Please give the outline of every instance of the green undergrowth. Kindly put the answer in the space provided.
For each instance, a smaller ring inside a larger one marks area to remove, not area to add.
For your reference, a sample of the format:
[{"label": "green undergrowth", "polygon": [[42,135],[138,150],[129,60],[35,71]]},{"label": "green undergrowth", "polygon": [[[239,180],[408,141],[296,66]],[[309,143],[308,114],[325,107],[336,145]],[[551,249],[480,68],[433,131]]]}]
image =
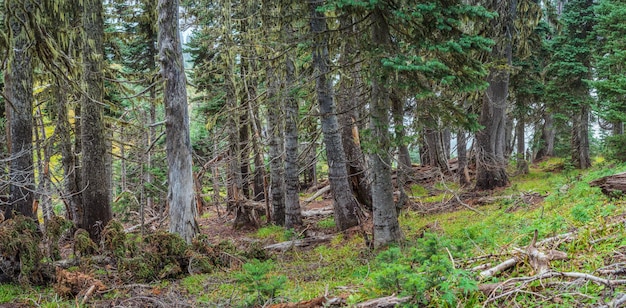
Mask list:
[{"label": "green undergrowth", "polygon": [[[569,168],[563,160],[551,159],[531,166],[529,174],[512,177],[509,187],[491,193],[502,198],[487,205],[471,205],[476,211],[460,206],[455,210],[429,214],[410,210],[403,211],[399,218],[406,241],[396,246],[374,251],[370,250],[362,233],[338,234],[329,242],[305,249],[291,249],[283,252],[267,253],[261,246],[245,251],[229,242],[214,246],[201,241],[194,245],[206,255],[219,252],[211,262],[224,262],[212,265],[215,269],[190,275],[182,268],[166,280],[151,279],[146,281],[156,288],[174,290],[194,305],[210,307],[250,307],[282,302],[294,303],[315,298],[325,294],[344,297],[350,305],[373,298],[395,294],[410,297],[408,306],[423,307],[502,307],[509,306],[532,307],[561,307],[592,306],[605,303],[602,298],[610,299],[625,289],[620,286],[611,288],[582,280],[574,284],[566,284],[573,280],[561,279],[552,284],[541,281],[530,282],[524,292],[485,303],[489,299],[477,289],[478,284],[503,282],[515,277],[526,277],[534,275],[532,268],[524,261],[509,270],[485,281],[477,280],[477,273],[468,271],[473,267],[487,263],[494,265],[507,259],[516,248],[523,250],[528,246],[536,229],[540,240],[569,232],[577,232],[574,240],[560,242],[552,248],[567,253],[568,259],[551,261],[551,269],[562,272],[577,272],[598,275],[597,269],[607,268],[612,264],[626,262],[626,242],[623,223],[614,223],[626,214],[626,199],[605,197],[598,188],[588,186],[589,181],[626,170],[626,164],[618,164],[597,160],[590,170],[580,171]],[[463,189],[447,183],[438,187],[424,187],[416,184],[406,189],[408,194],[423,201],[450,198],[452,192],[463,193]],[[297,239],[301,234],[276,226],[265,226],[249,236],[262,243]],[[14,289],[0,285],[0,300],[10,302],[25,295]],[[315,223],[319,229],[334,229],[333,219],[324,219]],[[126,242],[136,241],[138,247],[125,252],[134,256],[146,239],[125,238]],[[108,253],[114,257],[123,255],[120,247],[109,245]],[[157,244],[163,249],[182,250],[174,245]],[[161,281],[172,281],[164,287]]]}]

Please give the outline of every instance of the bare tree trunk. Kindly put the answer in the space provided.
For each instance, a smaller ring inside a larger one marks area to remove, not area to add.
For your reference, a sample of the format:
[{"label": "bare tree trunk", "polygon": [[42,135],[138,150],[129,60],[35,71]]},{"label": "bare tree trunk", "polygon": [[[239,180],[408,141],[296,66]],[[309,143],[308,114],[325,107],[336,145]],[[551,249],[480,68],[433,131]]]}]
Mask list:
[{"label": "bare tree trunk", "polygon": [[624,123],[620,121],[617,121],[612,123],[612,135],[615,136],[621,135],[624,134]]},{"label": "bare tree trunk", "polygon": [[[387,82],[382,66],[379,61],[375,60],[372,66],[373,74],[372,84],[370,109],[370,128],[372,132],[372,140],[374,149],[370,156],[373,178],[372,188],[373,204],[373,226],[374,247],[378,248],[401,240],[403,236],[400,229],[393,197],[393,188],[391,178],[390,141],[388,129],[390,124],[389,117],[389,95],[385,87]],[[391,43],[388,25],[383,14],[380,9],[375,9],[370,16],[372,25],[372,43],[379,48],[388,48]]]},{"label": "bare tree trunk", "polygon": [[61,161],[63,169],[63,183],[65,191],[61,196],[66,204],[67,219],[73,220],[77,218],[76,213],[77,208],[81,207],[82,199],[80,193],[80,177],[78,167],[76,163],[76,158],[71,136],[71,130],[70,123],[68,119],[67,98],[61,90],[61,81],[57,80],[52,89],[57,105],[57,125],[55,129],[55,134],[58,139],[58,143],[61,153]]},{"label": "bare tree trunk", "polygon": [[8,125],[10,129],[10,150],[11,156],[9,174],[10,179],[9,196],[9,205],[4,215],[7,219],[12,217],[14,212],[30,217],[36,217],[33,211],[34,187],[33,151],[32,147],[33,137],[33,119],[32,112],[33,90],[32,41],[25,27],[28,17],[28,11],[34,9],[34,3],[28,0],[23,3],[16,1],[10,1],[6,4],[13,14],[7,16],[10,35],[10,43],[12,51],[9,55],[9,70],[5,84],[5,93],[10,106],[5,112],[10,115]]},{"label": "bare tree trunk", "polygon": [[512,58],[511,36],[516,7],[515,0],[501,2],[497,7],[490,8],[498,10],[500,16],[492,21],[494,35],[499,37],[497,45],[493,47],[491,54],[491,61],[500,65],[491,67],[487,80],[489,84],[484,94],[482,107],[479,122],[484,128],[476,133],[477,157],[476,189],[487,190],[505,186],[510,182],[506,173],[506,132],[507,120],[506,116],[510,73],[508,68],[511,64]]},{"label": "bare tree trunk", "polygon": [[341,130],[342,142],[347,161],[347,165],[352,191],[359,203],[371,212],[372,204],[371,188],[365,158],[360,146],[359,128],[356,122],[360,119],[359,106],[364,104],[362,97],[361,89],[363,85],[360,75],[361,65],[351,66],[352,56],[356,53],[355,42],[356,36],[354,30],[351,26],[354,22],[349,14],[340,18],[341,28],[346,29],[346,37],[340,60],[341,64],[347,71],[341,76],[337,98],[338,119]]},{"label": "bare tree trunk", "polygon": [[276,70],[273,64],[268,64],[267,73],[269,84],[267,92],[268,102],[268,127],[269,134],[270,178],[271,202],[273,210],[272,218],[275,224],[280,225],[285,225],[285,191],[284,168],[284,146],[283,141],[284,127],[284,118],[281,114],[282,107],[277,93],[279,86],[277,78],[275,75]]},{"label": "bare tree trunk", "polygon": [[539,148],[537,151],[534,159],[538,160],[555,155],[554,154],[554,144],[556,135],[554,125],[554,120],[553,116],[549,113],[545,112],[543,116],[543,124],[541,128],[541,136],[539,142]]},{"label": "bare tree trunk", "polygon": [[459,180],[459,184],[464,187],[469,186],[470,182],[468,171],[468,166],[467,143],[467,137],[465,132],[461,130],[457,134],[457,149],[458,163],[457,176]]},{"label": "bare tree trunk", "polygon": [[517,150],[516,148],[517,155],[516,159],[517,165],[517,171],[521,174],[527,174],[529,171],[529,167],[527,162],[525,159],[525,117],[522,115],[520,115],[517,120],[516,126]]},{"label": "bare tree trunk", "polygon": [[189,120],[187,100],[186,79],[184,71],[182,49],[178,26],[179,22],[178,18],[179,0],[158,0],[158,23],[159,33],[158,37],[159,57],[161,64],[161,73],[165,82],[164,93],[164,102],[166,114],[166,146],[168,166],[168,201],[170,209],[170,223],[169,232],[180,235],[188,244],[199,231],[196,219],[197,211],[196,207],[192,169],[192,153],[189,129]]},{"label": "bare tree trunk", "polygon": [[[285,227],[292,228],[302,225],[301,212],[299,198],[298,145],[298,106],[297,99],[290,94],[287,94],[285,101],[285,181],[286,185],[285,206]],[[285,82],[286,86],[284,90],[286,93],[291,93],[295,78],[295,68],[289,52],[286,56],[286,69]],[[287,33],[291,29],[286,29]]]},{"label": "bare tree trunk", "polygon": [[313,63],[316,80],[316,93],[320,111],[323,136],[329,168],[329,181],[334,199],[335,221],[339,230],[345,230],[359,224],[360,207],[352,194],[348,178],[348,172],[346,166],[346,157],[337,118],[336,106],[333,99],[333,89],[328,75],[330,59],[328,48],[327,27],[325,15],[317,10],[322,4],[318,2],[309,2],[310,8],[310,23],[311,31],[314,36],[313,41]]},{"label": "bare tree trunk", "polygon": [[571,140],[572,146],[572,161],[575,167],[581,169],[586,169],[591,167],[591,163],[589,149],[589,111],[590,107],[586,104],[581,104],[580,110],[574,112],[572,116],[572,136]]},{"label": "bare tree trunk", "polygon": [[429,115],[426,121],[426,126],[424,129],[424,134],[427,147],[429,161],[428,164],[439,169],[443,174],[451,174],[451,172],[448,163],[448,156],[446,154],[443,132],[439,129],[439,120],[431,115]]}]

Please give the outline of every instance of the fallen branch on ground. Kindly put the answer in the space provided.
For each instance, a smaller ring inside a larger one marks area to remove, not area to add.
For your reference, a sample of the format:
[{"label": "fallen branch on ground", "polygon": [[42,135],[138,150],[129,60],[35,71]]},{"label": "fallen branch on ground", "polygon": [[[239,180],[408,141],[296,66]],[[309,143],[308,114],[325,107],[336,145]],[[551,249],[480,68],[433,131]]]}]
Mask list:
[{"label": "fallen branch on ground", "polygon": [[355,306],[358,308],[390,308],[395,307],[398,305],[409,301],[411,297],[405,297],[390,296],[386,297],[369,300],[365,302],[360,303]]},{"label": "fallen branch on ground", "polygon": [[328,216],[333,214],[334,210],[332,206],[328,207],[326,207],[322,208],[309,210],[301,212],[301,216],[306,218],[310,217],[321,216]]},{"label": "fallen branch on ground", "polygon": [[323,236],[312,237],[301,239],[283,242],[270,245],[264,247],[264,249],[269,250],[273,250],[284,251],[291,248],[296,247],[306,247],[318,243],[330,241],[335,235],[321,235]]},{"label": "fallen branch on ground", "polygon": [[329,185],[320,189],[312,196],[311,197],[304,200],[303,203],[305,205],[312,202],[313,201],[320,196],[327,192],[331,189],[330,185]]}]

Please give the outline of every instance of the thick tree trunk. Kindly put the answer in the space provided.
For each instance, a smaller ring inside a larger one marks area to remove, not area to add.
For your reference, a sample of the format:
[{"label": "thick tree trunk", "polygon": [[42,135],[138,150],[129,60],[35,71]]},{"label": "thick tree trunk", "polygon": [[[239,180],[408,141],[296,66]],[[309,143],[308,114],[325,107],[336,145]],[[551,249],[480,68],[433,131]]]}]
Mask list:
[{"label": "thick tree trunk", "polygon": [[494,35],[498,36],[497,44],[493,48],[491,54],[492,67],[487,78],[488,86],[484,94],[482,107],[479,122],[484,128],[476,133],[477,169],[476,189],[487,190],[505,186],[510,182],[506,173],[506,134],[507,120],[506,116],[509,85],[509,69],[512,59],[511,35],[513,26],[513,19],[515,15],[515,1],[506,1],[502,3],[497,3],[498,7],[491,7],[501,15],[492,21]]},{"label": "thick tree trunk", "polygon": [[78,226],[88,231],[92,239],[99,240],[101,229],[113,218],[110,206],[109,166],[106,161],[108,155],[103,112],[104,83],[103,76],[103,44],[104,26],[102,1],[86,0],[83,3],[83,17],[84,37],[82,41],[83,77],[84,93],[81,106],[82,174],[82,211],[78,211],[79,217]]},{"label": "thick tree trunk", "polygon": [[195,219],[197,211],[196,207],[192,169],[192,152],[189,129],[189,122],[186,85],[186,80],[183,63],[182,49],[178,24],[179,0],[158,0],[158,19],[159,33],[158,37],[159,57],[161,64],[161,73],[165,82],[164,93],[164,102],[166,114],[166,147],[168,167],[168,197],[170,220],[169,231],[181,236],[186,242],[190,243],[193,237],[199,232],[197,223]]},{"label": "thick tree trunk", "polygon": [[[285,100],[285,181],[286,185],[285,206],[285,227],[292,228],[302,225],[301,211],[299,199],[298,144],[298,106],[297,99],[292,95],[288,94]],[[286,57],[285,92],[290,93],[293,92],[291,88],[295,81],[295,68],[289,52]]]},{"label": "thick tree trunk", "polygon": [[348,180],[348,172],[346,166],[347,161],[338,124],[336,108],[333,98],[332,85],[328,75],[330,59],[328,48],[327,28],[325,15],[317,10],[321,6],[321,2],[310,2],[310,25],[313,36],[313,63],[316,79],[316,91],[321,117],[321,124],[329,168],[329,179],[334,199],[335,221],[338,228],[344,230],[359,224],[360,208],[351,191],[351,187]]},{"label": "thick tree trunk", "polygon": [[9,198],[9,206],[4,214],[7,219],[13,216],[13,212],[31,217],[36,217],[33,211],[34,191],[34,174],[32,141],[33,143],[33,118],[32,113],[33,89],[32,42],[29,35],[24,27],[27,20],[27,10],[33,9],[34,4],[29,0],[23,2],[11,1],[7,4],[13,14],[7,17],[10,33],[10,43],[12,51],[9,60],[9,73],[5,82],[5,92],[11,107],[5,111],[10,114],[9,121],[11,146],[10,151],[10,164],[9,175],[10,179]]},{"label": "thick tree trunk", "polygon": [[372,201],[371,190],[365,158],[360,146],[359,128],[357,122],[360,117],[358,106],[363,105],[361,89],[363,86],[360,75],[361,65],[351,66],[352,58],[356,52],[355,47],[355,35],[351,26],[354,22],[348,14],[340,19],[341,28],[346,30],[346,37],[340,61],[341,65],[347,69],[341,77],[337,97],[338,119],[341,130],[342,144],[346,155],[348,172],[352,191],[359,203],[367,209],[371,211],[372,207]]},{"label": "thick tree trunk", "polygon": [[[382,66],[379,61],[375,60],[372,66],[372,76],[377,76],[372,81],[370,112],[370,128],[372,132],[372,141],[374,148],[370,156],[373,178],[372,186],[373,206],[373,225],[374,247],[378,248],[402,240],[402,235],[397,216],[397,212],[393,196],[393,187],[391,179],[391,163],[389,151],[391,146],[388,129],[390,124],[389,117],[389,95],[385,87],[387,81]],[[371,13],[372,33],[372,43],[379,48],[388,49],[390,44],[389,29],[384,16],[380,9],[376,9]]]},{"label": "thick tree trunk", "polygon": [[506,171],[506,161],[504,157],[505,145],[506,105],[508,93],[508,85],[509,73],[505,70],[497,70],[493,69],[488,78],[489,85],[484,96],[480,119],[480,124],[485,128],[476,133],[477,149],[477,171],[476,188],[482,190],[488,190],[505,186],[509,183]]},{"label": "thick tree trunk", "polygon": [[572,161],[575,167],[581,169],[586,169],[591,167],[591,162],[589,150],[589,111],[590,107],[586,104],[581,104],[580,109],[572,114],[572,129],[571,133]]}]

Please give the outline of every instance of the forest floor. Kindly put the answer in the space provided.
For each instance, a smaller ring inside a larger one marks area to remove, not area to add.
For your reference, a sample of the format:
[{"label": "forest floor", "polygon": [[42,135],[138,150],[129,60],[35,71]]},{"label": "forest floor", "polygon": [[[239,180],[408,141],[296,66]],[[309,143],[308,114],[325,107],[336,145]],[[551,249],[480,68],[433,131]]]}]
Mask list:
[{"label": "forest floor", "polygon": [[[579,171],[567,167],[562,160],[551,159],[532,166],[529,174],[512,177],[510,187],[490,192],[478,192],[458,187],[454,182],[441,179],[413,183],[405,188],[412,204],[398,216],[406,240],[398,246],[375,251],[367,246],[372,237],[370,218],[363,225],[337,234],[333,219],[328,212],[306,218],[304,227],[297,230],[286,230],[278,226],[266,225],[256,229],[236,229],[232,227],[234,217],[215,207],[206,207],[199,220],[201,231],[212,247],[230,247],[219,251],[221,265],[208,273],[194,273],[191,267],[175,278],[134,281],[115,274],[119,268],[78,266],[73,269],[98,279],[105,285],[95,290],[87,283],[71,297],[59,296],[53,287],[23,287],[12,284],[0,284],[0,307],[282,307],[326,307],[335,306],[366,307],[403,302],[411,306],[450,307],[557,307],[620,306],[626,302],[626,239],[623,235],[626,222],[626,199],[608,198],[588,182],[604,176],[626,171],[626,164],[614,164],[598,160],[591,170]],[[333,203],[327,194],[305,205],[304,210],[328,209]],[[271,245],[284,242],[289,243],[281,249]],[[303,201],[312,194],[302,194]]]}]

